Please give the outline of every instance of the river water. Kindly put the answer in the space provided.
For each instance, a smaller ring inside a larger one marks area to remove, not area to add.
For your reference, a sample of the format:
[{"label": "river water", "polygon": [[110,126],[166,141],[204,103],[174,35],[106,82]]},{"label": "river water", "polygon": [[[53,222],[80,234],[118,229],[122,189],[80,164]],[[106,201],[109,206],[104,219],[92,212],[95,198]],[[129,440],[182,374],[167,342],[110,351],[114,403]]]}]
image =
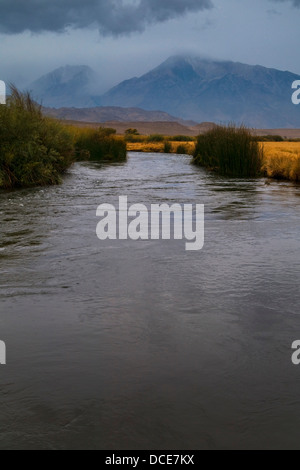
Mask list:
[{"label": "river water", "polygon": [[[300,387],[300,368],[291,363],[291,343],[300,338],[300,187],[287,182],[266,184],[266,180],[231,180],[216,176],[191,165],[189,156],[129,154],[128,162],[119,165],[75,164],[61,186],[0,193],[0,306],[0,339],[7,344],[7,366],[0,366],[0,449],[7,449],[230,449],[299,449]],[[128,196],[129,203],[205,203],[205,245],[202,251],[187,252],[183,241],[100,241],[96,236],[96,208],[101,203],[117,204],[119,195]]]}]

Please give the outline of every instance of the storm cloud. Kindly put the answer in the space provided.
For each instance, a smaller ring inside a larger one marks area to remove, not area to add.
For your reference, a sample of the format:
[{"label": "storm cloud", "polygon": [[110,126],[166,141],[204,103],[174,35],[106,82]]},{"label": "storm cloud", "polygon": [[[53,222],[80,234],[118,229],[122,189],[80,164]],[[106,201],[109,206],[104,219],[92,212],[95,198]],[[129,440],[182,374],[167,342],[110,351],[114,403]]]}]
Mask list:
[{"label": "storm cloud", "polygon": [[283,3],[292,2],[293,6],[297,7],[298,9],[300,6],[300,0],[273,0],[271,1]]},{"label": "storm cloud", "polygon": [[162,22],[179,17],[189,12],[197,12],[214,7],[211,0],[83,0],[1,0],[0,32],[7,34],[21,33],[28,30],[34,33],[49,32],[62,32],[69,28],[84,28],[95,25],[103,35],[120,35],[144,30],[147,25]]}]

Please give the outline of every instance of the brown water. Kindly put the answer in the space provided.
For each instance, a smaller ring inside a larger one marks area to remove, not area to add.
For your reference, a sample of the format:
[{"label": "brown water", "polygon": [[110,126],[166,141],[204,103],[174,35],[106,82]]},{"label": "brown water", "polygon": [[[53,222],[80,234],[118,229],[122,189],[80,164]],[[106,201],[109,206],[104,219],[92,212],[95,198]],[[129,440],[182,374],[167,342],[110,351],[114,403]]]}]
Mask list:
[{"label": "brown water", "polygon": [[[276,182],[266,185],[264,180],[230,180],[218,177],[190,165],[188,156],[130,154],[128,162],[122,165],[76,164],[61,186],[0,193],[0,309],[0,337],[7,345],[7,366],[0,366],[0,449],[188,449],[299,448],[300,390],[300,369],[291,363],[291,343],[300,337],[300,186]],[[99,241],[96,236],[96,208],[101,202],[117,204],[119,195],[127,195],[130,203],[204,203],[206,212],[205,248],[198,252],[185,252],[183,241]]]}]

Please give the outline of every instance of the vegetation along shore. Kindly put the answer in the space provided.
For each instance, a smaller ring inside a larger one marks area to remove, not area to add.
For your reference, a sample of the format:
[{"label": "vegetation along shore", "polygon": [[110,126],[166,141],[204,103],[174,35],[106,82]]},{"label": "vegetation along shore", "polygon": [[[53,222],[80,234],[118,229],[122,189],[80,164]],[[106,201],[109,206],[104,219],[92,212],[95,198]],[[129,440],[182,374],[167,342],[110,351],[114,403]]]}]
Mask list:
[{"label": "vegetation along shore", "polygon": [[127,151],[140,152],[153,152],[185,154],[191,155],[193,163],[230,177],[266,177],[300,182],[300,140],[295,139],[288,140],[276,135],[254,136],[252,131],[244,127],[226,126],[215,126],[196,137],[181,135],[165,136],[161,134],[142,135],[134,128],[126,129],[124,135],[117,135],[115,128],[79,126],[44,116],[41,107],[34,102],[29,94],[22,94],[13,86],[12,93],[6,106],[0,106],[0,189],[9,189],[61,183],[61,177],[74,162],[90,160],[97,161],[126,161]]},{"label": "vegetation along shore", "polygon": [[127,152],[125,139],[116,136],[114,130],[101,129],[80,129],[67,126],[57,120],[44,116],[41,107],[33,101],[29,93],[22,94],[12,85],[11,94],[6,105],[0,105],[0,189],[8,189],[56,184],[61,183],[61,177],[74,162],[80,160],[125,160]]}]

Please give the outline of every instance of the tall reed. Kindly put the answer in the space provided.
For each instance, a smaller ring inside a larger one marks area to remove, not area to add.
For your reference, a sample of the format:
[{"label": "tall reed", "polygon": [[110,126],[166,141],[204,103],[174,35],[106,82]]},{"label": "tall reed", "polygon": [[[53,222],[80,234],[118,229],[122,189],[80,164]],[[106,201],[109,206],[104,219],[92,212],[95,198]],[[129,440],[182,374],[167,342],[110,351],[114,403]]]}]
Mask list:
[{"label": "tall reed", "polygon": [[122,161],[126,159],[127,155],[127,146],[125,140],[120,137],[116,137],[113,132],[108,133],[106,129],[101,128],[97,129],[88,129],[78,130],[75,139],[76,154],[80,157],[78,159],[84,160],[89,159],[95,161],[103,160],[108,161]]},{"label": "tall reed", "polygon": [[251,132],[243,126],[239,127],[231,125],[227,127],[219,126],[197,137],[197,141],[194,156],[193,163],[209,168],[223,175],[234,177],[255,177],[260,174],[263,162],[263,147],[252,136]]}]

